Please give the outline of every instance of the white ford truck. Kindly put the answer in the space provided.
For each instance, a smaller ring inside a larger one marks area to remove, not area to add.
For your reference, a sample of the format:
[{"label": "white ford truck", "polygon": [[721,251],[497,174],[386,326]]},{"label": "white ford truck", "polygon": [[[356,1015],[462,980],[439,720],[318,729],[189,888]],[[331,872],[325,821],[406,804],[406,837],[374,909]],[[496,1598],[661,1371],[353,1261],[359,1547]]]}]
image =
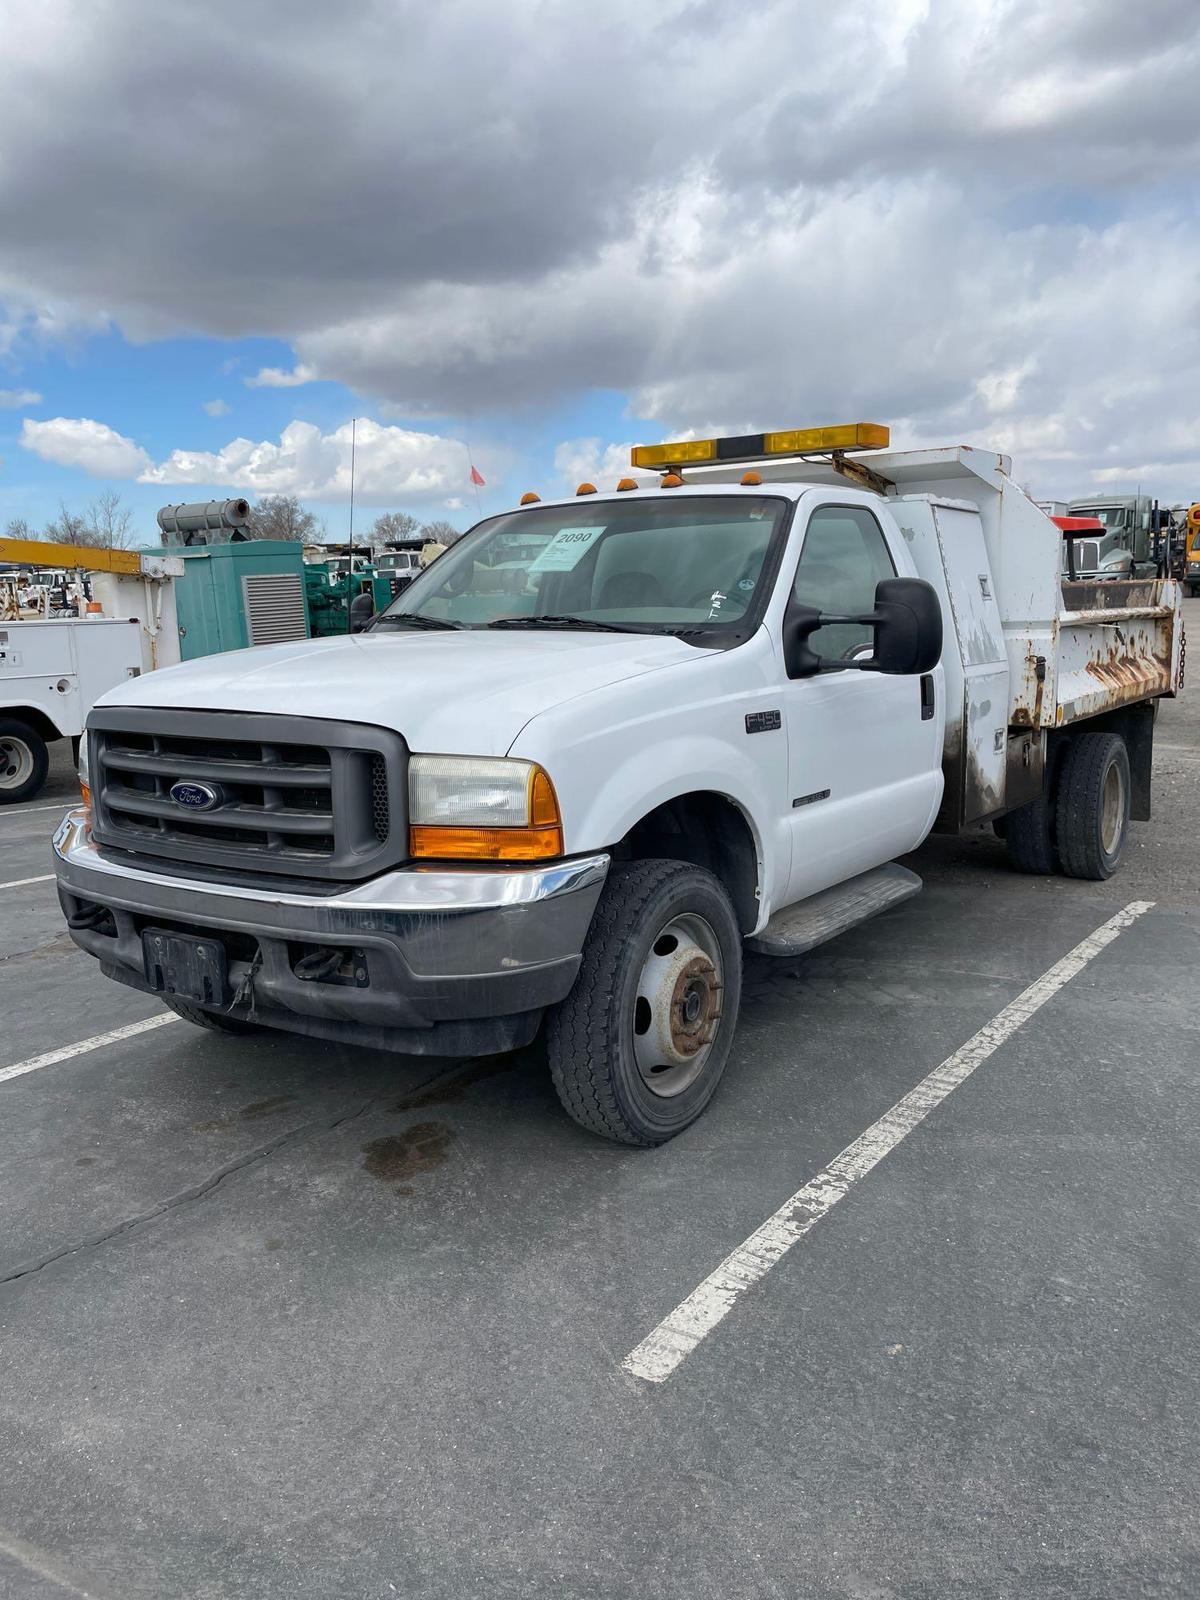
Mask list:
[{"label": "white ford truck", "polygon": [[546,504],[535,497],[475,527],[359,636],[256,648],[158,671],[108,693],[89,717],[82,808],[65,818],[55,838],[60,897],[74,938],[114,979],[152,993],[193,1023],[237,1033],[261,1025],[404,1052],[469,1055],[525,1046],[544,1023],[554,1083],[569,1114],[594,1132],[631,1144],[660,1144],[699,1116],[721,1079],[737,1020],[744,948],[793,956],[917,892],[920,879],[894,862],[932,831],[996,826],[1020,870],[1105,879],[1118,865],[1129,819],[1149,816],[1155,699],[1180,689],[1182,645],[1178,585],[1170,580],[1063,583],[1058,530],[1012,481],[1005,457],[965,447],[865,455],[886,442],[886,429],[865,425],[642,448],[634,461],[664,476]]}]

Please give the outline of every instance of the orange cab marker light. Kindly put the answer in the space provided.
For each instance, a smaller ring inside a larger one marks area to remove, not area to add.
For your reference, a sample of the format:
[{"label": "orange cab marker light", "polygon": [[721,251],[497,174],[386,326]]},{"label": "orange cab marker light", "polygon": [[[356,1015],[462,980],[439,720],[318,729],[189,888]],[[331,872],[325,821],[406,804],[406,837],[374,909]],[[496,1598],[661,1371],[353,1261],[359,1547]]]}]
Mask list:
[{"label": "orange cab marker light", "polygon": [[626,477],[620,480],[617,485],[617,490],[622,492],[636,490],[638,487],[636,480]]},{"label": "orange cab marker light", "polygon": [[740,481],[742,486],[760,486],[763,480],[760,474],[754,471],[748,471],[742,477]]},{"label": "orange cab marker light", "polygon": [[671,489],[683,486],[684,481],[681,475],[674,473],[667,473],[661,478],[660,487],[664,489]]},{"label": "orange cab marker light", "polygon": [[586,482],[582,482],[578,487],[576,491],[577,496],[591,495],[597,493],[596,485]]},{"label": "orange cab marker light", "polygon": [[540,502],[540,497],[536,492],[528,491],[521,496],[519,504],[526,505]]}]

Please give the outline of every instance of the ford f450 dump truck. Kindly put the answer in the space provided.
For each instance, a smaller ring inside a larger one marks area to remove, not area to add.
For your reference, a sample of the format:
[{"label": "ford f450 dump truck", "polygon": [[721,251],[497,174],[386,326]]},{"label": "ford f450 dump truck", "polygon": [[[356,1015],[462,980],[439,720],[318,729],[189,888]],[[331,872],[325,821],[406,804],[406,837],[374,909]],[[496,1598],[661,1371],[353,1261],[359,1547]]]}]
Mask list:
[{"label": "ford f450 dump truck", "polygon": [[84,807],[66,817],[55,838],[60,896],[73,937],[114,979],[151,993],[198,1025],[237,1033],[261,1025],[397,1051],[466,1055],[522,1047],[544,1023],[553,1078],[566,1110],[589,1130],[630,1144],[660,1144],[698,1117],[721,1079],[738,1015],[743,948],[792,957],[918,891],[920,879],[894,862],[932,831],[996,826],[1020,870],[1104,879],[1118,867],[1129,819],[1149,817],[1154,701],[1180,689],[1182,636],[1175,581],[1062,582],[1060,532],[1014,483],[1004,456],[964,447],[866,455],[887,430],[857,426],[639,448],[634,463],[664,476],[520,508],[480,523],[359,636],[256,648],[160,671],[108,693],[89,717]]}]

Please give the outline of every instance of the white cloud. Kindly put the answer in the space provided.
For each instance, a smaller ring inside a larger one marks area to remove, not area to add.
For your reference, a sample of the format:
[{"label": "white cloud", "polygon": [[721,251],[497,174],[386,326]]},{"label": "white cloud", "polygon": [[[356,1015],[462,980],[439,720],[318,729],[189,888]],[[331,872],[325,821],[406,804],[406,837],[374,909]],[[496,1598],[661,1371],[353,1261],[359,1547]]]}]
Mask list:
[{"label": "white cloud", "polygon": [[16,409],[40,404],[43,398],[40,392],[29,389],[0,389],[0,409]]},{"label": "white cloud", "polygon": [[[1154,113],[1189,103],[1200,66],[1200,6],[1190,0],[864,0],[854,7],[707,0],[613,0],[595,13],[581,57],[575,9],[526,0],[425,7],[415,34],[405,6],[376,8],[357,22],[307,0],[291,7],[284,42],[264,9],[229,0],[174,11],[166,28],[150,0],[105,9],[59,0],[24,10],[0,61],[0,148],[20,148],[21,161],[0,166],[0,301],[19,282],[21,312],[0,319],[0,348],[118,320],[127,334],[156,338],[164,329],[287,340],[297,365],[262,369],[250,386],[288,388],[320,378],[346,382],[396,418],[553,406],[599,388],[630,396],[630,416],[652,419],[645,436],[875,415],[906,441],[970,438],[1018,447],[1018,470],[1043,492],[1083,490],[1092,474],[1129,476],[1160,463],[1156,491],[1190,493],[1200,479],[1194,200],[1200,119]],[[600,441],[589,471],[607,479],[618,464]],[[146,82],[172,82],[172,97],[146,96]],[[111,115],[111,106],[138,105],[138,119]]]},{"label": "white cloud", "polygon": [[557,492],[571,492],[581,482],[591,482],[601,489],[613,489],[621,478],[632,477],[637,481],[651,483],[658,481],[658,473],[630,466],[631,442],[605,445],[599,437],[566,440],[555,449],[554,465],[560,481]]},{"label": "white cloud", "polygon": [[217,398],[203,403],[202,408],[210,417],[217,418],[229,414],[231,408],[224,399]]},{"label": "white cloud", "polygon": [[59,417],[47,421],[23,420],[20,445],[44,460],[63,466],[78,468],[98,477],[115,478],[131,478],[150,468],[152,463],[146,452],[134,442],[106,425],[87,418],[70,419]]},{"label": "white cloud", "polygon": [[[315,501],[348,499],[350,481],[351,423],[324,435],[314,424],[295,420],[284,429],[278,442],[237,438],[216,453],[175,450],[167,460],[155,466],[147,460],[138,474],[140,482],[160,484],[191,484],[234,489],[253,494],[284,493]],[[469,472],[464,444],[453,439],[358,419],[355,455],[355,495],[363,503],[387,504],[396,501],[441,498],[464,482]]]},{"label": "white cloud", "polygon": [[317,372],[312,366],[301,363],[290,371],[275,367],[264,367],[255,375],[242,380],[247,387],[289,388],[301,386],[317,380]]}]

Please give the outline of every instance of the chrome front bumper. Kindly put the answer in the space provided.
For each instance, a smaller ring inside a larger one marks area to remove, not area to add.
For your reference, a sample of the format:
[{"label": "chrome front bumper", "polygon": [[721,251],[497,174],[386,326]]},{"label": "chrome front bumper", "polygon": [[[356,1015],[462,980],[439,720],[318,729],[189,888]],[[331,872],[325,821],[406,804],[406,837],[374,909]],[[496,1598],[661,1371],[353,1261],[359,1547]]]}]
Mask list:
[{"label": "chrome front bumper", "polygon": [[[383,1047],[452,1054],[508,1048],[532,1035],[543,1008],[567,996],[579,967],[582,947],[610,862],[604,854],[518,869],[398,869],[350,889],[325,894],[225,883],[153,871],[101,851],[88,836],[82,810],[67,814],[54,837],[58,889],[73,939],[114,978],[147,991],[141,932],[151,927],[224,939],[229,951],[230,1014],[275,1026]],[[315,949],[345,951],[347,968],[365,975],[365,981],[298,977],[295,965]]]}]

